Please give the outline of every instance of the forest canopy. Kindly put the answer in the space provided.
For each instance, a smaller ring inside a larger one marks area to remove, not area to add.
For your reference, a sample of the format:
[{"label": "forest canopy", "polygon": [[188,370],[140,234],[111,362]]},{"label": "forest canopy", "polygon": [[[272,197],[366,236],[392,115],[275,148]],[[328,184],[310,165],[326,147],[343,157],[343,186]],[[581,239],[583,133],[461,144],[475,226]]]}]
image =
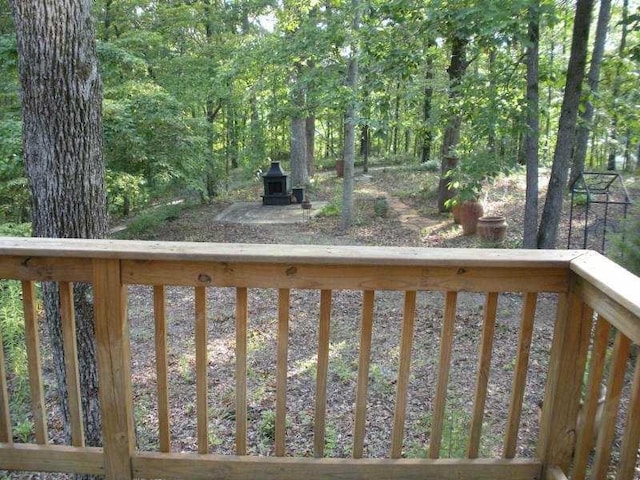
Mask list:
[{"label": "forest canopy", "polygon": [[[217,195],[234,169],[241,169],[248,177],[267,168],[270,160],[290,161],[292,136],[304,134],[309,178],[316,169],[343,157],[345,110],[354,100],[358,161],[417,162],[440,165],[444,156],[455,155],[459,162],[455,172],[457,185],[473,189],[478,181],[524,163],[524,140],[527,129],[526,81],[529,15],[533,4],[539,17],[539,152],[541,165],[549,164],[553,155],[569,57],[575,10],[573,2],[408,0],[352,2],[341,1],[205,0],[188,1],[96,0],[93,13],[103,87],[104,156],[110,213],[123,216],[155,199],[187,194],[205,202]],[[590,168],[605,168],[613,155],[617,168],[633,166],[640,144],[638,111],[640,46],[638,6],[621,1],[613,1],[597,94],[582,90],[593,106],[586,162]],[[28,222],[29,203],[22,157],[20,103],[15,34],[7,1],[0,2],[0,222]],[[359,73],[355,100],[345,78],[352,46],[357,45]],[[461,75],[452,82],[453,52],[462,48]],[[457,124],[459,139],[450,149],[445,142],[447,128]],[[292,129],[292,119],[303,120],[301,129]],[[358,28],[352,23],[358,8]]]}]

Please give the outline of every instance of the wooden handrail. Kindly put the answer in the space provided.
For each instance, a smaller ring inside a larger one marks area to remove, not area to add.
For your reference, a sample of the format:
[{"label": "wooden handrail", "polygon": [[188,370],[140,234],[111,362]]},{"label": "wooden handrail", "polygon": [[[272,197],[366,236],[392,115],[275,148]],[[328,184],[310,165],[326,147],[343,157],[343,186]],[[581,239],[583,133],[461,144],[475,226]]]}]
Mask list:
[{"label": "wooden handrail", "polygon": [[[492,478],[559,478],[570,470],[575,451],[577,479],[589,457],[591,434],[576,431],[579,415],[587,415],[586,429],[595,424],[598,384],[607,382],[608,394],[604,409],[609,423],[598,439],[594,468],[601,473],[607,469],[621,394],[630,396],[629,422],[640,418],[640,361],[636,367],[630,391],[624,394],[622,379],[629,371],[628,351],[640,342],[640,279],[595,252],[561,251],[283,245],[226,244],[25,238],[0,238],[0,279],[22,280],[31,374],[37,445],[12,443],[4,364],[0,369],[0,468],[37,468],[37,459],[44,459],[48,470],[107,474],[108,478],[156,477],[163,478],[208,478],[215,469],[225,478],[245,478],[259,472],[270,478],[293,478],[307,467],[314,469],[304,476],[314,478],[335,474],[384,478],[391,470],[413,478],[431,474],[474,479],[473,468]],[[34,302],[34,284],[46,280],[60,283],[65,355],[75,356],[72,282],[93,283],[104,440],[104,449],[84,448],[77,382],[77,361],[66,362],[70,383],[72,446],[48,446]],[[312,400],[315,459],[286,458],[287,386],[291,291],[311,288],[319,293],[317,338],[307,340],[317,346],[315,396]],[[333,330],[332,299],[340,289],[361,292],[363,305],[351,315],[359,318],[357,376],[353,414],[352,459],[325,459],[327,388],[331,362],[330,343]],[[276,289],[275,408],[274,451],[277,458],[262,459],[249,456],[247,388],[249,359],[247,337],[250,324],[249,289]],[[478,357],[471,362],[477,370],[465,460],[446,461],[439,458],[448,391],[459,291],[481,292],[486,295]],[[221,457],[209,454],[209,372],[208,291],[222,286],[235,288],[235,383],[235,456]],[[377,290],[396,290],[404,294],[393,407],[389,459],[366,459],[367,401]],[[195,381],[196,454],[171,452],[166,286],[190,286],[193,298]],[[430,439],[423,452],[430,460],[403,459],[406,415],[416,326],[422,322],[417,313],[417,295],[424,290],[444,292],[437,375],[430,408]],[[130,285],[153,286],[153,317],[158,397],[158,452],[136,451],[128,330],[127,291]],[[500,295],[514,291],[522,295],[518,343],[515,349],[513,383],[508,401],[502,459],[483,459],[480,446],[488,394]],[[543,292],[559,296],[536,459],[516,459],[522,413],[537,304]],[[631,425],[624,431],[619,478],[633,478],[640,428]],[[608,330],[617,335],[609,370],[605,368]],[[586,369],[589,374],[584,407],[580,399]]]}]

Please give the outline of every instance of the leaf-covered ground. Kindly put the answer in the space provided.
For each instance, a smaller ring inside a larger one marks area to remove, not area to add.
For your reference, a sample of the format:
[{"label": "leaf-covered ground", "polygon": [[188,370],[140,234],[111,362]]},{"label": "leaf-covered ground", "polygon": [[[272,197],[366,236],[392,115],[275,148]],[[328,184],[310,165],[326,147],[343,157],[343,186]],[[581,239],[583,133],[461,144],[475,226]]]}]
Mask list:
[{"label": "leaf-covered ground", "polygon": [[[377,245],[439,247],[483,247],[477,236],[465,237],[449,216],[435,211],[435,174],[414,168],[376,168],[357,177],[353,228],[342,232],[339,216],[320,216],[298,224],[269,225],[218,223],[215,217],[233,201],[259,201],[262,186],[255,182],[210,204],[187,208],[139,237],[157,240],[259,243]],[[335,291],[332,304],[325,453],[330,457],[351,455],[362,292]],[[249,290],[248,369],[249,453],[274,455],[277,313],[276,290]],[[292,291],[287,409],[287,455],[313,455],[313,429],[319,305],[319,291]],[[403,296],[396,292],[377,292],[376,299],[364,456],[388,456],[395,402]],[[208,292],[209,346],[209,443],[211,453],[233,453],[235,428],[235,350],[235,290],[210,288]],[[403,451],[404,456],[424,456],[429,444],[445,296],[438,292],[422,292],[418,295]],[[476,385],[478,352],[483,324],[484,293],[459,293],[441,456],[464,457]],[[171,430],[172,451],[197,451],[193,289],[180,287],[167,288]],[[522,296],[518,292],[500,294],[480,454],[499,458],[502,454],[522,308]],[[131,328],[134,410],[138,449],[158,450],[158,432],[152,292],[148,287],[130,287],[129,310]],[[542,398],[555,312],[555,295],[540,294],[538,302],[517,455],[533,456],[538,427],[537,402]],[[507,238],[500,248],[518,248],[522,234],[524,176],[520,174],[498,179],[486,186],[482,199],[486,213],[505,214],[509,227]],[[312,202],[321,200],[339,204],[340,182],[332,172],[325,172],[307,192]],[[374,200],[386,195],[390,208],[385,217],[376,216]],[[566,246],[569,218],[565,214],[559,246]],[[53,425],[58,414],[49,388],[50,416]],[[52,372],[47,370],[44,376],[52,382]]]}]

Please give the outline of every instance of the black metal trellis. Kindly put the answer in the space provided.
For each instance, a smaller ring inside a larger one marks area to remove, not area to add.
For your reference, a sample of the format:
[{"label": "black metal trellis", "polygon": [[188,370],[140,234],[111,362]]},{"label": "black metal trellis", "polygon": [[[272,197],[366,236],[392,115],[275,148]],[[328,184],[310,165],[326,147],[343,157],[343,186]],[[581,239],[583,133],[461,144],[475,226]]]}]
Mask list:
[{"label": "black metal trellis", "polygon": [[607,228],[610,223],[609,218],[609,211],[611,206],[621,206],[623,210],[623,223],[626,219],[628,208],[632,203],[625,187],[623,178],[618,172],[583,172],[571,185],[571,196],[570,217],[567,248],[571,248],[571,244],[576,202],[584,202],[584,224],[582,248],[588,248],[589,218],[593,205],[604,205],[604,212],[601,248],[601,253],[605,254]]}]

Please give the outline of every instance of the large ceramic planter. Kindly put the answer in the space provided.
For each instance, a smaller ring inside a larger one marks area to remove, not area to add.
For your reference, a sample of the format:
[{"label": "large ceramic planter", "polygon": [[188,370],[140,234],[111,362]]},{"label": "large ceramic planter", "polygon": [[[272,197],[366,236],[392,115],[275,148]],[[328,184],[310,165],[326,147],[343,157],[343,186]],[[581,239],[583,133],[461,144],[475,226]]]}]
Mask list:
[{"label": "large ceramic planter", "polygon": [[477,224],[477,231],[482,240],[492,243],[500,243],[505,239],[507,228],[506,217],[499,215],[497,216],[484,216],[479,218]]},{"label": "large ceramic planter", "polygon": [[476,233],[478,220],[483,214],[483,209],[481,204],[474,200],[462,202],[460,217],[460,223],[462,227],[464,235],[471,235]]}]

